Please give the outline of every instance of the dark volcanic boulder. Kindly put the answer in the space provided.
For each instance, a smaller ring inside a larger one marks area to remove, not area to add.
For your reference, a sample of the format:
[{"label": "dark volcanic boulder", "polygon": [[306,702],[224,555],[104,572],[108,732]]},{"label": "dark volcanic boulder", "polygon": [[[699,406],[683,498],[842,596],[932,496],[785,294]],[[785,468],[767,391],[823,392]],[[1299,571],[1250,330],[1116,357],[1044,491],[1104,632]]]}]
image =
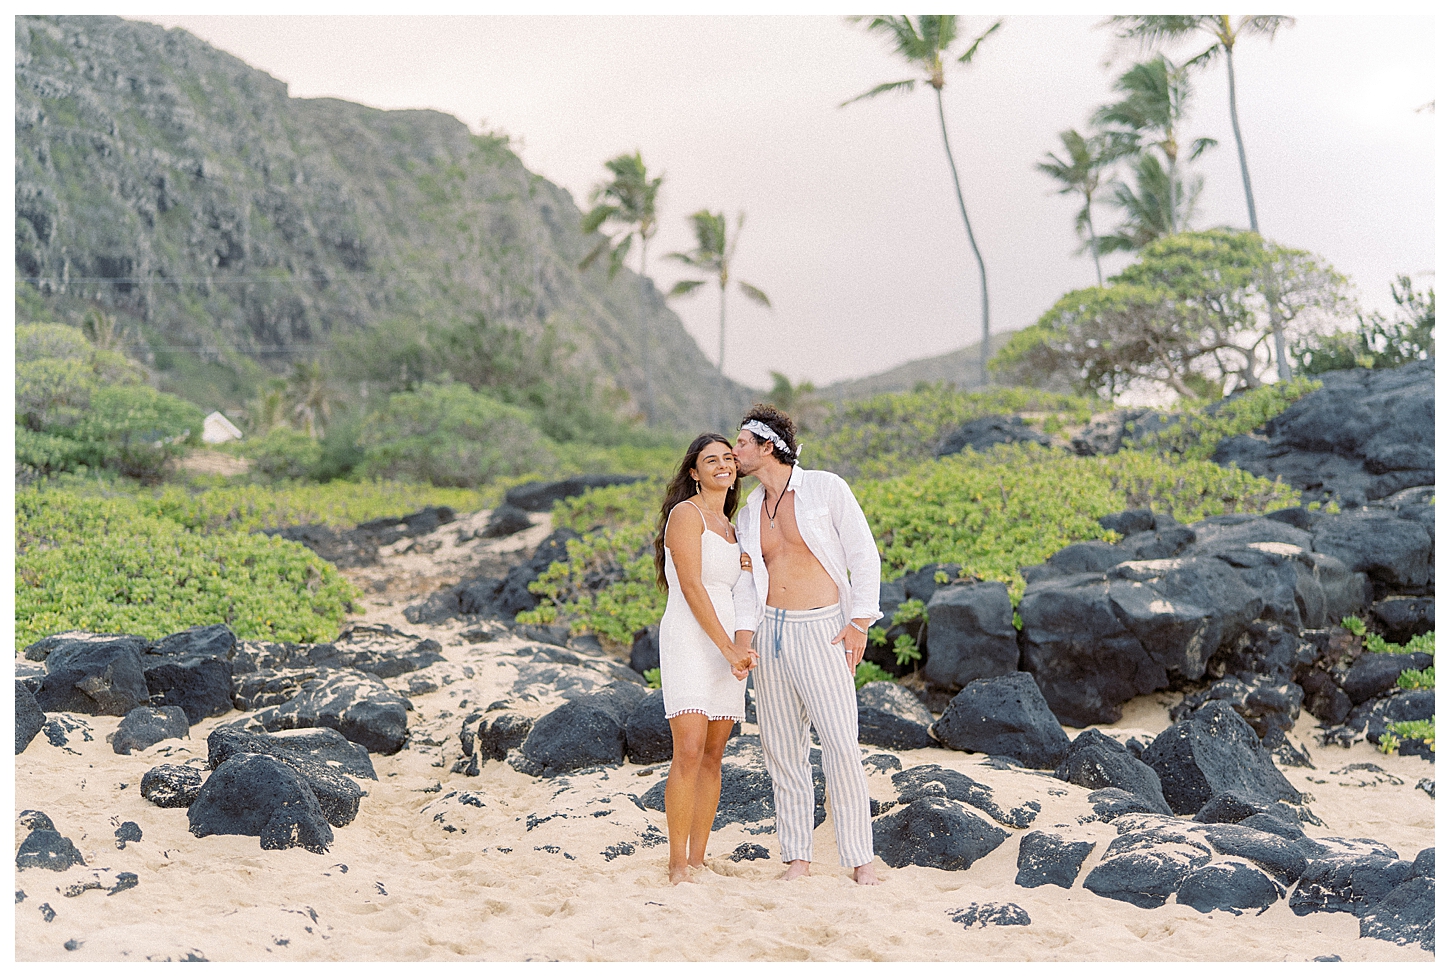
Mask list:
[{"label": "dark volcanic boulder", "polygon": [[936,458],[957,454],[968,448],[981,453],[998,444],[1031,443],[1047,447],[1052,443],[1049,437],[1030,428],[1020,416],[990,415],[967,421],[946,435],[934,452]]},{"label": "dark volcanic boulder", "polygon": [[234,670],[238,676],[265,672],[284,673],[290,670],[353,669],[386,679],[421,669],[443,660],[438,642],[400,631],[386,624],[357,623],[345,628],[335,641],[316,644],[300,644],[280,642],[241,642],[234,655]]},{"label": "dark volcanic boulder", "polygon": [[658,642],[658,625],[649,625],[636,631],[633,637],[630,659],[630,668],[642,675],[646,671],[660,667],[660,658]]},{"label": "dark volcanic boulder", "polygon": [[1343,690],[1356,706],[1395,687],[1399,676],[1404,670],[1413,669],[1423,670],[1433,664],[1432,656],[1422,653],[1403,654],[1366,652],[1356,659],[1341,683]]},{"label": "dark volcanic boulder", "polygon": [[404,538],[426,535],[433,532],[442,525],[450,524],[455,518],[455,511],[449,506],[427,506],[420,510],[398,517],[384,516],[358,524],[357,531],[370,534],[380,546],[387,545]]},{"label": "dark volcanic boulder", "polygon": [[327,727],[337,730],[348,739],[365,747],[371,752],[392,755],[401,749],[407,737],[406,700],[375,677],[355,670],[337,670],[306,682],[295,696],[284,704],[263,709],[234,725],[248,729],[260,729],[271,732],[287,729]]},{"label": "dark volcanic boulder", "polygon": [[977,679],[995,677],[1017,671],[1019,652],[1011,602],[1004,584],[995,580],[972,584],[959,584],[938,588],[926,608],[928,621],[926,627],[930,649],[924,670],[927,681],[944,688],[958,689]]},{"label": "dark volcanic boulder", "polygon": [[666,718],[662,690],[654,690],[644,697],[631,712],[626,724],[626,752],[631,761],[638,764],[652,764],[672,759],[673,743],[671,728]]},{"label": "dark volcanic boulder", "polygon": [[1414,876],[1431,879],[1435,878],[1435,851],[1434,846],[1423,850],[1417,855],[1413,862],[1414,870]]},{"label": "dark volcanic boulder", "polygon": [[492,511],[487,525],[479,534],[482,538],[493,539],[506,537],[530,528],[532,523],[527,511],[517,506],[505,502]]},{"label": "dark volcanic boulder", "polygon": [[1193,815],[1215,794],[1231,790],[1269,801],[1277,799],[1298,803],[1300,796],[1275,766],[1253,730],[1226,702],[1208,702],[1187,720],[1175,724],[1155,738],[1141,758],[1159,775],[1165,799],[1175,813]]},{"label": "dark volcanic boulder", "polygon": [[1132,558],[1131,554],[1115,545],[1102,541],[1090,540],[1070,544],[1052,555],[1043,564],[1021,568],[1022,575],[1029,585],[1041,581],[1084,574],[1101,574],[1119,564]]},{"label": "dark volcanic boulder", "polygon": [[126,714],[110,739],[114,752],[123,755],[145,749],[165,739],[189,737],[189,725],[186,713],[178,706],[163,706],[158,708],[149,706],[139,706]]},{"label": "dark volcanic boulder", "polygon": [[[567,527],[559,527],[540,543],[528,562],[512,567],[492,600],[491,612],[507,620],[512,620],[519,612],[532,609],[538,605],[540,599],[528,590],[528,586],[535,580],[553,563],[567,559],[567,541],[580,538],[578,533]],[[475,613],[490,613],[480,610]]]},{"label": "dark volcanic boulder", "polygon": [[642,480],[643,476],[629,475],[595,474],[574,476],[560,481],[550,482],[533,481],[509,489],[505,496],[506,503],[529,512],[548,512],[555,502],[578,495],[592,488],[631,484]]},{"label": "dark volcanic boulder", "polygon": [[1258,909],[1261,913],[1278,900],[1280,891],[1271,878],[1254,867],[1240,862],[1225,862],[1207,865],[1188,874],[1178,889],[1176,901],[1192,907],[1202,913],[1224,910],[1239,916],[1244,909]]},{"label": "dark volcanic boulder", "polygon": [[1150,509],[1131,509],[1100,517],[1097,521],[1103,528],[1116,532],[1124,537],[1155,530],[1155,515]]},{"label": "dark volcanic boulder", "polygon": [[1399,644],[1405,644],[1414,637],[1434,630],[1434,597],[1389,597],[1372,605],[1369,614],[1380,626],[1387,641]]},{"label": "dark volcanic boulder", "polygon": [[1188,695],[1169,714],[1175,722],[1213,700],[1229,704],[1251,726],[1262,742],[1282,742],[1282,735],[1292,730],[1299,715],[1304,693],[1302,687],[1290,681],[1275,682],[1272,678],[1256,676],[1248,683],[1234,677],[1224,678],[1202,691]]},{"label": "dark volcanic boulder", "polygon": [[522,747],[534,723],[532,717],[512,711],[503,711],[481,722],[478,731],[478,745],[481,756],[487,759],[503,760],[507,758],[509,751]]},{"label": "dark volcanic boulder", "polygon": [[1283,885],[1291,885],[1301,877],[1309,861],[1295,842],[1281,836],[1239,824],[1217,824],[1205,833],[1212,847],[1221,854],[1245,859],[1268,871]]},{"label": "dark volcanic boulder", "polygon": [[1140,797],[1148,810],[1163,814],[1171,813],[1163,794],[1157,772],[1135,757],[1121,744],[1094,729],[1088,729],[1079,734],[1072,742],[1054,774],[1059,779],[1092,789],[1115,787]]},{"label": "dark volcanic boulder", "polygon": [[299,729],[270,733],[245,731],[232,726],[219,726],[208,737],[208,766],[213,769],[237,753],[253,753],[269,755],[295,766],[299,763],[319,764],[334,772],[358,778],[378,780],[367,750],[331,728]]},{"label": "dark volcanic boulder", "polygon": [[996,821],[1009,827],[1022,828],[1029,826],[1041,811],[1041,804],[1035,800],[1029,800],[1018,806],[1006,808],[996,800],[993,789],[959,772],[932,763],[909,768],[892,776],[892,783],[899,794],[898,804],[907,805],[923,797],[941,797],[965,803],[986,813]]},{"label": "dark volcanic boulder", "polygon": [[974,927],[983,928],[990,925],[997,926],[1024,926],[1031,925],[1031,918],[1024,908],[1014,903],[999,904],[990,902],[980,904],[973,902],[963,909],[951,911],[951,919],[969,929]]},{"label": "dark volcanic boulder", "polygon": [[1107,787],[1089,793],[1088,800],[1093,807],[1094,817],[1104,822],[1111,822],[1124,814],[1151,813],[1158,813],[1153,802],[1138,795],[1116,787]]},{"label": "dark volcanic boulder", "polygon": [[1084,862],[1096,845],[1094,841],[1068,841],[1058,834],[1038,830],[1030,832],[1023,837],[1020,843],[1017,861],[1018,871],[1015,880],[1017,885],[1030,888],[1048,884],[1071,888]]},{"label": "dark volcanic boulder", "polygon": [[1362,918],[1395,888],[1411,879],[1415,868],[1412,862],[1377,854],[1364,854],[1311,859],[1290,898],[1290,907],[1296,915],[1306,915],[1312,912],[1349,912]]},{"label": "dark volcanic boulder", "polygon": [[212,772],[188,810],[190,832],[198,838],[219,834],[259,836],[262,849],[283,849],[298,846],[323,854],[333,841],[333,834],[316,797],[303,778],[289,766],[274,757],[254,754],[238,754],[224,762]]},{"label": "dark volcanic boulder", "polygon": [[1193,868],[1191,860],[1180,852],[1167,850],[1144,850],[1130,852],[1111,858],[1105,858],[1085,877],[1083,887],[1100,896],[1130,903],[1143,908],[1156,908],[1165,904],[1168,898],[1175,893]]},{"label": "dark volcanic boulder", "polygon": [[15,685],[15,751],[17,755],[25,751],[29,744],[45,725],[46,719],[30,689],[23,682],[16,680]]},{"label": "dark volcanic boulder", "polygon": [[[741,824],[747,833],[760,834],[773,831],[775,814],[772,782],[765,770],[763,754],[756,735],[738,735],[732,737],[727,745],[721,769],[722,783],[720,799],[712,829],[717,831],[730,824]],[[813,826],[818,827],[825,822],[825,787],[821,751],[813,749],[809,752],[814,798]],[[665,779],[661,779],[639,799],[645,809],[664,811]]]},{"label": "dark volcanic boulder", "polygon": [[1238,824],[1257,814],[1267,814],[1278,819],[1297,824],[1299,819],[1293,807],[1281,801],[1267,801],[1259,796],[1249,795],[1236,791],[1227,791],[1213,795],[1194,816],[1196,822],[1208,824]]},{"label": "dark volcanic boulder", "polygon": [[216,657],[229,660],[235,650],[236,636],[225,623],[215,623],[208,625],[198,625],[162,638],[147,650],[146,654],[164,658],[177,657]]},{"label": "dark volcanic boulder", "polygon": [[1360,918],[1360,938],[1374,938],[1402,945],[1417,943],[1425,950],[1434,953],[1435,895],[1434,879],[1415,877],[1397,886]]},{"label": "dark volcanic boulder", "polygon": [[144,774],[140,786],[141,795],[148,801],[163,808],[189,807],[200,791],[203,782],[200,771],[190,766],[163,764],[151,769]]},{"label": "dark volcanic boulder", "polygon": [[261,529],[264,535],[278,537],[301,544],[321,558],[339,568],[352,568],[376,565],[378,558],[378,538],[364,529],[342,530],[323,524],[306,524],[306,525]]},{"label": "dark volcanic boulder", "polygon": [[544,776],[552,776],[588,766],[621,764],[624,760],[627,742],[627,725],[631,712],[647,695],[645,688],[627,682],[616,682],[599,691],[580,696],[565,703],[536,721],[522,745],[523,756],[540,767]]},{"label": "dark volcanic boulder", "polygon": [[931,713],[911,691],[893,682],[878,681],[869,683],[857,690],[859,743],[900,750],[925,748],[938,745],[928,732],[933,720]]},{"label": "dark volcanic boulder", "polygon": [[936,738],[949,748],[1009,757],[1026,766],[1041,769],[1054,769],[1066,753],[1070,742],[1031,676],[1018,671],[1009,675],[977,680],[969,684],[954,698],[933,728]]},{"label": "dark volcanic boulder", "polygon": [[52,829],[38,828],[32,830],[19,847],[16,857],[16,869],[42,868],[54,871],[63,871],[73,866],[85,864],[81,855],[69,838]]},{"label": "dark volcanic boulder", "polygon": [[924,797],[912,802],[900,811],[878,817],[872,824],[875,851],[887,865],[896,868],[912,864],[952,871],[964,870],[1002,844],[1007,836],[1004,831],[980,818],[962,803],[939,797]]},{"label": "dark volcanic boulder", "polygon": [[71,712],[92,715],[124,716],[132,709],[147,702],[150,694],[142,670],[141,653],[149,643],[146,639],[132,635],[99,635],[72,631],[47,647],[45,658],[47,673],[35,700],[44,712]]},{"label": "dark volcanic boulder", "polygon": [[191,653],[162,656],[149,653],[143,657],[144,676],[153,703],[164,706],[180,707],[192,724],[206,718],[223,715],[233,708],[233,664],[226,657]]},{"label": "dark volcanic boulder", "polygon": [[1394,512],[1370,511],[1348,512],[1324,518],[1315,527],[1313,541],[1314,550],[1336,557],[1352,571],[1365,573],[1374,585],[1377,597],[1424,587],[1430,581],[1433,556],[1433,538],[1426,528],[1418,523],[1399,518]]},{"label": "dark volcanic boulder", "polygon": [[1121,703],[1167,685],[1167,672],[1117,616],[1107,581],[1100,575],[1081,575],[1029,583],[1017,609],[1023,623],[1021,635],[1022,667],[1034,677],[1052,711],[1062,722],[1080,726],[1116,722],[1122,715]]}]

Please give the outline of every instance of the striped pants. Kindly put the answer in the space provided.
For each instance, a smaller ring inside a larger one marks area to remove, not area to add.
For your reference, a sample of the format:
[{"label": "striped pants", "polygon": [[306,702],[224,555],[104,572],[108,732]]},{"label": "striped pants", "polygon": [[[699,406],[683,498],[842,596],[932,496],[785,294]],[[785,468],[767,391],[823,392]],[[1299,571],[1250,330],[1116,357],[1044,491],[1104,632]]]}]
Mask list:
[{"label": "striped pants", "polygon": [[839,605],[809,610],[789,611],[768,607],[755,641],[759,657],[755,685],[761,740],[768,773],[773,783],[778,836],[784,861],[811,860],[814,819],[814,793],[809,758],[809,727],[814,726],[822,747],[824,771],[841,863],[851,868],[871,862],[873,853],[868,790],[858,744],[858,710],[854,682],[842,644],[830,644],[845,622]]}]

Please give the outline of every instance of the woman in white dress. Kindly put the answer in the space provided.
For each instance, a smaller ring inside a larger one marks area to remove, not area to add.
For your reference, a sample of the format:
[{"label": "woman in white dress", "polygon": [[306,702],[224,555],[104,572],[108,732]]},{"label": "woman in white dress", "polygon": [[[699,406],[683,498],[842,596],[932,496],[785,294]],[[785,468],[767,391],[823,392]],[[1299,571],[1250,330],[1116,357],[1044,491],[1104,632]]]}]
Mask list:
[{"label": "woman in white dress", "polygon": [[731,443],[721,435],[703,434],[692,442],[664,496],[654,545],[658,585],[668,589],[667,606],[659,626],[660,667],[665,709],[672,730],[673,756],[665,793],[671,883],[688,882],[692,871],[703,867],[706,844],[718,806],[723,752],[735,722],[744,719],[746,675],[755,663],[755,652],[734,644],[734,609],[732,591],[736,585],[753,585],[731,521],[738,503],[737,473]]}]

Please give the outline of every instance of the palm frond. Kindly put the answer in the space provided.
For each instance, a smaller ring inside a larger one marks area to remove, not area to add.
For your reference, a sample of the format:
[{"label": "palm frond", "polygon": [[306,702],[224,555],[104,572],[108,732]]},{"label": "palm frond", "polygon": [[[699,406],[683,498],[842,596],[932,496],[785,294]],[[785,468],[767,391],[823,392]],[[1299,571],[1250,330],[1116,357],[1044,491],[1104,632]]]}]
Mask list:
[{"label": "palm frond", "polygon": [[581,221],[581,226],[585,234],[597,232],[601,226],[618,212],[618,207],[614,205],[601,203],[590,210]]},{"label": "palm frond", "polygon": [[986,38],[1001,28],[1003,21],[999,19],[980,35],[976,39],[969,47],[966,52],[957,59],[959,63],[968,64],[974,57],[979,47]]},{"label": "palm frond", "polygon": [[690,294],[700,287],[707,283],[701,280],[683,280],[676,283],[672,288],[668,294],[671,297],[682,296]]},{"label": "palm frond", "polygon": [[917,81],[912,79],[888,83],[884,83],[841,103],[838,107],[844,107],[855,102],[874,97],[892,91],[898,91],[905,93],[912,91]]},{"label": "palm frond", "polygon": [[1213,15],[1122,15],[1108,18],[1103,24],[1115,28],[1115,35],[1121,39],[1139,41],[1141,51],[1180,39],[1202,28],[1204,22],[1213,19]]},{"label": "palm frond", "polygon": [[611,243],[607,238],[597,244],[580,262],[578,267],[581,271],[586,270],[603,254],[608,250]]},{"label": "palm frond", "polygon": [[769,299],[764,292],[755,286],[742,281],[737,283],[741,292],[748,298],[756,303],[768,308],[772,307]]},{"label": "palm frond", "polygon": [[1210,137],[1203,137],[1193,141],[1189,159],[1191,161],[1198,159],[1205,151],[1218,145],[1218,140]]},{"label": "palm frond", "polygon": [[1292,16],[1272,15],[1248,16],[1241,19],[1237,32],[1241,36],[1265,36],[1272,40],[1278,31],[1283,28],[1293,27],[1297,21]]}]

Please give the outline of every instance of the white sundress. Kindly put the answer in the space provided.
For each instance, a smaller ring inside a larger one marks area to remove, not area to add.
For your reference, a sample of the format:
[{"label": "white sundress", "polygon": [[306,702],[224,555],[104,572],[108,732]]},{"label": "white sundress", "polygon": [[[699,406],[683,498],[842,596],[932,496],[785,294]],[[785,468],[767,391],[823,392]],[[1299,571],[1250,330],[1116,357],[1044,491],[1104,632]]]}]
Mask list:
[{"label": "white sundress", "polygon": [[[666,717],[699,712],[712,720],[734,719],[744,721],[746,681],[735,679],[726,660],[697,621],[680,588],[678,574],[669,547],[665,548],[665,572],[668,585],[668,602],[659,626],[661,679]],[[719,620],[727,635],[734,636],[735,627],[732,591],[741,574],[739,545],[706,528],[701,537],[701,578]]]}]

